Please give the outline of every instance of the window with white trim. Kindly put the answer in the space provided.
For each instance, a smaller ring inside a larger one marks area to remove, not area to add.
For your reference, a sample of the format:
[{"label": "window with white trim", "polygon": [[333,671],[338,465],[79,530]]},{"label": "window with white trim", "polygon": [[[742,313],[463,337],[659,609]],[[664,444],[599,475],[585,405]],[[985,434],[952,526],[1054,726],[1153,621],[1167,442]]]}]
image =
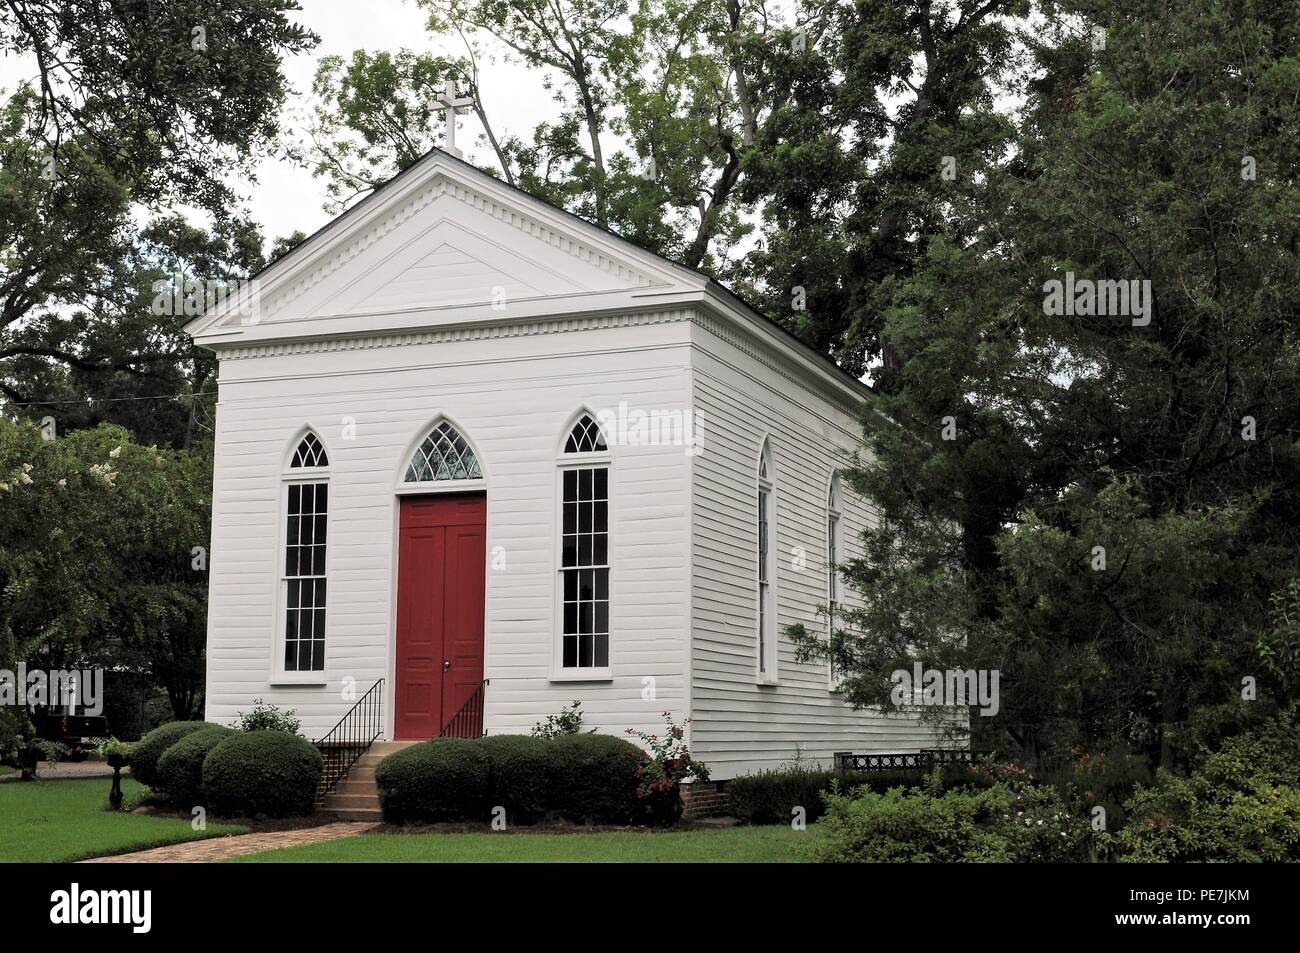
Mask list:
[{"label": "window with white trim", "polygon": [[775,469],[772,462],[770,441],[765,440],[758,460],[756,503],[757,537],[756,564],[757,589],[756,626],[756,639],[757,681],[762,682],[775,682],[777,677],[777,649],[775,589],[776,574],[775,557]]},{"label": "window with white trim", "polygon": [[326,558],[328,519],[328,457],[319,439],[309,432],[302,438],[291,459],[285,495],[286,500],[285,549],[281,582],[284,617],[283,671],[288,672],[315,672],[324,670],[327,595]]},{"label": "window with white trim", "polygon": [[595,673],[610,668],[610,553],[608,445],[595,420],[585,413],[570,430],[561,459],[560,608],[562,616],[560,638],[560,669]]},{"label": "window with white trim", "polygon": [[[826,584],[828,644],[835,625],[840,597],[840,586],[838,566],[840,559],[840,544],[841,500],[840,479],[838,474],[833,474],[828,495],[827,510],[826,553]],[[832,687],[836,685],[837,676],[833,659],[828,659],[828,677]]]}]

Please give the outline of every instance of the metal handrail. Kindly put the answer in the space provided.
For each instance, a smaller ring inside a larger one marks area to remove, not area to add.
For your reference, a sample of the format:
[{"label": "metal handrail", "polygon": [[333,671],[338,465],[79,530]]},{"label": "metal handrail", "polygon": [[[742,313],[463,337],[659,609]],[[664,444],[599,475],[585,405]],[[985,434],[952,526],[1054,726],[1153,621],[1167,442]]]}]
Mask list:
[{"label": "metal handrail", "polygon": [[484,679],[475,691],[456,713],[449,719],[440,732],[439,737],[476,738],[483,736],[485,692],[490,680]]},{"label": "metal handrail", "polygon": [[318,802],[330,793],[383,731],[383,691],[384,679],[380,678],[324,737],[314,743],[324,758],[324,768],[317,794]]}]

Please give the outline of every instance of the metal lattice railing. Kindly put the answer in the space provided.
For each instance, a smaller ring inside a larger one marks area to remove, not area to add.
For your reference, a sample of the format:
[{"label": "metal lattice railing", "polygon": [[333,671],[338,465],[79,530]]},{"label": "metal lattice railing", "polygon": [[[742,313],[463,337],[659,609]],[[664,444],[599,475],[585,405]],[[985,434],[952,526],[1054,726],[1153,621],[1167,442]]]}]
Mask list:
[{"label": "metal lattice railing", "polygon": [[324,769],[318,790],[318,800],[332,792],[341,780],[381,733],[383,728],[383,691],[384,679],[380,678],[357,702],[330,732],[315,743],[324,760]]},{"label": "metal lattice railing", "polygon": [[975,764],[984,753],[958,749],[928,749],[915,752],[858,754],[837,751],[834,755],[835,770],[840,773],[859,771],[864,772],[898,770],[927,770],[937,766],[960,764]]}]

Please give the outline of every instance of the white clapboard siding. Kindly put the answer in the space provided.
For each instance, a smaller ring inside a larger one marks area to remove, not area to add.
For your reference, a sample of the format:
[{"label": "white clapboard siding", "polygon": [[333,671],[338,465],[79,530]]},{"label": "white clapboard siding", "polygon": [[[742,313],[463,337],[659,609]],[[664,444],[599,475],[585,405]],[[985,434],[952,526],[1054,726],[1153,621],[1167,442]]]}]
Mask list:
[{"label": "white clapboard siding", "polygon": [[[900,751],[935,745],[935,736],[914,717],[852,710],[830,688],[826,662],[796,662],[794,648],[782,634],[783,627],[797,622],[825,631],[826,621],[817,608],[826,604],[826,538],[827,500],[832,472],[842,464],[835,449],[853,449],[861,433],[851,412],[817,391],[810,377],[793,376],[779,354],[767,353],[756,342],[746,340],[744,349],[710,331],[707,322],[694,330],[692,377],[697,421],[704,434],[704,449],[693,464],[692,627],[692,752],[709,764],[718,779],[780,766],[800,758],[829,766],[834,752]],[[778,684],[756,685],[757,516],[756,505],[758,456],[764,436],[770,437],[775,471],[777,571]],[[841,561],[861,551],[860,531],[877,518],[871,506],[842,485]],[[854,595],[842,585],[842,601],[852,603]]]},{"label": "white clapboard siding", "polygon": [[[385,676],[391,712],[397,486],[409,452],[440,414],[452,420],[477,449],[487,482],[489,554],[504,553],[504,571],[487,570],[485,673],[490,680],[485,721],[491,733],[522,732],[571,701],[580,699],[588,726],[612,733],[657,727],[663,709],[683,719],[686,713],[689,463],[681,447],[613,447],[611,517],[614,680],[571,684],[551,681],[556,564],[556,461],[566,426],[584,406],[596,412],[625,400],[632,407],[682,412],[688,407],[688,322],[664,320],[633,327],[276,355],[222,361],[218,414],[208,656],[207,717],[228,722],[259,699],[298,711],[306,735],[319,738],[348,710],[347,684],[360,693]],[[324,686],[273,684],[283,463],[306,426],[326,444],[330,462],[327,657]],[[355,440],[341,439],[346,417],[355,426]]]}]

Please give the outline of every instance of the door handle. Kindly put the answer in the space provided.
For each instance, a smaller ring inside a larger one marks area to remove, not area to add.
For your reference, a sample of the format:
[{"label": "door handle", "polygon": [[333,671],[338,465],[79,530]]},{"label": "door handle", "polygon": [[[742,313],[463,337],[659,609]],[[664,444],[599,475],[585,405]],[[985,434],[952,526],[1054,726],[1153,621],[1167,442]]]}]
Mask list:
[{"label": "door handle", "polygon": [[443,670],[444,672],[448,671],[451,667],[451,663],[449,659],[444,658],[443,665]]}]

